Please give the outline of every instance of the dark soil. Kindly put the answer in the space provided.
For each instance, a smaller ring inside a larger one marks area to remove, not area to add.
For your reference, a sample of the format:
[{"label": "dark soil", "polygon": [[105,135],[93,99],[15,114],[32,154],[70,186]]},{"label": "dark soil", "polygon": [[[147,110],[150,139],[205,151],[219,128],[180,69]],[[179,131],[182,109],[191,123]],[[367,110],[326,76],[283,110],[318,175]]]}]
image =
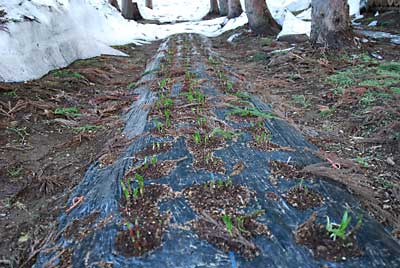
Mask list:
[{"label": "dark soil", "polygon": [[[272,236],[270,232],[266,226],[256,221],[257,217],[264,213],[264,211],[256,211],[252,214],[246,214],[242,211],[248,204],[254,193],[250,191],[245,187],[233,184],[229,181],[222,181],[211,182],[201,185],[196,185],[184,190],[183,193],[193,209],[199,214],[199,219],[193,222],[193,227],[201,239],[204,239],[221,249],[227,252],[232,251],[236,252],[248,259],[252,259],[258,255],[259,251],[257,247],[250,239],[255,236],[260,235]],[[232,230],[229,229],[227,219],[232,225]],[[224,217],[227,217],[224,222]]]},{"label": "dark soil", "polygon": [[[177,161],[173,160],[168,160],[164,161],[159,161],[155,164],[151,163],[143,164],[142,166],[135,170],[135,173],[139,174],[145,178],[143,179],[156,179],[169,175],[172,171],[172,170],[176,168]],[[130,175],[133,172],[129,172]],[[148,160],[149,162],[152,160]]]},{"label": "dark soil", "polygon": [[286,193],[282,195],[285,200],[292,206],[301,210],[305,210],[309,208],[312,208],[317,207],[323,204],[324,200],[321,194],[320,194],[314,190],[309,188],[305,186],[296,186],[291,189]]},{"label": "dark soil", "polygon": [[201,141],[197,143],[196,142],[193,136],[187,137],[186,142],[189,151],[194,157],[193,166],[197,169],[203,169],[211,172],[220,173],[224,174],[226,171],[224,162],[219,158],[214,156],[213,153],[214,150],[222,149],[225,144],[224,138],[216,137],[209,137],[205,142],[205,137],[209,135],[207,133],[201,135]]},{"label": "dark soil", "polygon": [[271,161],[269,162],[270,172],[270,176],[273,177],[280,179],[300,179],[304,178],[304,174],[305,173],[301,172],[301,168],[300,168],[295,165],[288,164],[283,162],[275,161]]},{"label": "dark soil", "polygon": [[[211,216],[207,213],[203,212],[200,218],[193,223],[193,227],[201,239],[205,239],[205,240],[226,252],[234,251],[247,259],[253,259],[261,253],[257,247],[250,239],[256,236],[263,235],[270,237],[271,233],[266,226],[256,221],[256,215],[233,214],[229,215],[233,224],[232,231],[229,232],[223,220],[221,215]],[[239,223],[238,219],[242,220]]]},{"label": "dark soil", "polygon": [[239,209],[244,208],[247,206],[253,194],[250,190],[243,186],[237,185],[233,185],[228,181],[224,181],[211,182],[205,184],[193,186],[184,190],[183,193],[185,197],[189,202],[195,211],[199,212],[204,210],[213,215],[219,215],[223,211],[229,214]]},{"label": "dark soil", "polygon": [[349,237],[345,240],[338,238],[336,240],[332,240],[329,236],[329,234],[326,230],[324,225],[318,224],[316,222],[316,214],[314,213],[309,220],[299,226],[295,233],[295,238],[297,243],[304,245],[311,249],[313,253],[315,258],[319,258],[324,259],[328,261],[344,261],[350,258],[354,257],[358,257],[362,255],[361,251],[357,244],[355,237]]},{"label": "dark soil", "polygon": [[[82,178],[88,166],[95,160],[100,158],[102,166],[112,164],[119,152],[126,147],[127,139],[121,135],[122,120],[120,116],[137,97],[127,88],[140,78],[148,59],[153,56],[158,47],[157,43],[146,46],[127,45],[118,48],[131,56],[123,57],[103,56],[75,62],[70,67],[52,72],[41,79],[22,83],[0,83],[0,230],[2,240],[0,248],[0,260],[6,260],[13,267],[20,266],[48,234],[52,225],[65,207],[70,191]],[[34,261],[32,257],[25,267],[30,267]],[[67,110],[60,108],[74,108]]]},{"label": "dark soil", "polygon": [[119,253],[127,257],[140,256],[160,246],[162,242],[162,236],[168,225],[170,216],[169,214],[161,214],[157,206],[159,201],[172,196],[172,191],[168,186],[162,185],[150,185],[145,187],[143,195],[139,195],[138,197],[131,196],[129,202],[122,200],[123,208],[122,206],[123,215],[124,229],[116,236],[116,248]]}]

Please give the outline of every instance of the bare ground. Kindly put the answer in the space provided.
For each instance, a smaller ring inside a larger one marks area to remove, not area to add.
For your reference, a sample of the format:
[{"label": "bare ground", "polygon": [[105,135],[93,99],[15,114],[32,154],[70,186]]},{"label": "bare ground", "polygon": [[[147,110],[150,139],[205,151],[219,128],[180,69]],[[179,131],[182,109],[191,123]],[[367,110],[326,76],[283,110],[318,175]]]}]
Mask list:
[{"label": "bare ground", "polygon": [[[53,227],[60,210],[66,210],[65,204],[71,190],[82,178],[89,164],[100,157],[105,164],[112,162],[116,152],[124,146],[124,137],[120,134],[123,124],[120,116],[136,97],[128,88],[133,87],[143,72],[147,61],[155,54],[159,43],[143,46],[127,45],[118,48],[127,53],[130,57],[121,57],[103,56],[75,62],[67,68],[52,72],[41,79],[24,83],[0,84],[0,231],[1,235],[0,248],[0,266],[19,267],[40,247],[40,243]],[[29,260],[25,266],[30,268]]]}]

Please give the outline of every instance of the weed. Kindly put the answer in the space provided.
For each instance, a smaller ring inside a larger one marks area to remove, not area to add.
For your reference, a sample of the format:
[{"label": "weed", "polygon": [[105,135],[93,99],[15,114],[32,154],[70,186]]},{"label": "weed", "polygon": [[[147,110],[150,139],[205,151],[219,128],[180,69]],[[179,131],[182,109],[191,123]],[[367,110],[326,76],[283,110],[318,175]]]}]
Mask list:
[{"label": "weed", "polygon": [[223,221],[225,225],[226,229],[230,235],[231,237],[233,234],[233,225],[231,217],[228,215],[224,215],[222,218]]},{"label": "weed", "polygon": [[320,116],[323,117],[328,117],[336,112],[336,108],[334,107],[320,111]]},{"label": "weed", "polygon": [[268,132],[264,131],[264,132],[261,133],[263,134],[257,135],[255,137],[256,142],[261,143],[268,142],[272,140],[272,135]]},{"label": "weed", "polygon": [[222,137],[227,140],[230,140],[238,136],[237,135],[235,132],[223,130],[220,128],[216,128],[211,132],[210,137],[218,136]]},{"label": "weed", "polygon": [[232,92],[233,90],[233,83],[231,81],[227,81],[226,83],[226,87],[228,92]]},{"label": "weed", "polygon": [[79,113],[79,109],[76,107],[68,107],[66,108],[57,108],[54,112],[55,115],[59,115],[68,116],[76,117],[82,115]]},{"label": "weed", "polygon": [[15,178],[20,176],[23,169],[21,168],[23,167],[18,167],[20,168],[15,168],[9,169],[8,168],[7,173],[10,177]]},{"label": "weed", "polygon": [[77,72],[74,72],[70,70],[58,70],[54,72],[54,76],[60,78],[70,78],[83,79],[84,77],[84,76]]},{"label": "weed", "polygon": [[394,87],[390,88],[391,92],[392,90],[394,94],[400,94],[400,87]]},{"label": "weed", "polygon": [[13,91],[9,91],[4,93],[3,94],[10,97],[17,97],[17,93],[16,92],[18,91],[15,90],[11,90]]},{"label": "weed", "polygon": [[211,56],[209,56],[208,61],[209,64],[212,65],[218,65],[219,63],[216,59]]},{"label": "weed", "polygon": [[133,82],[128,85],[128,90],[131,90],[137,87],[137,83],[135,82]]},{"label": "weed", "polygon": [[254,117],[258,117],[268,119],[272,119],[276,116],[269,112],[264,112],[254,107],[248,108],[241,108],[235,107],[230,113],[229,111],[229,115],[238,115],[242,117],[248,117],[246,116]]},{"label": "weed", "polygon": [[349,236],[357,229],[361,226],[362,222],[362,218],[360,217],[355,228],[351,231],[348,234],[346,231],[351,221],[351,217],[348,214],[348,213],[347,209],[344,213],[340,224],[336,224],[331,222],[329,217],[327,215],[326,217],[327,221],[326,226],[326,230],[330,233],[330,237],[335,241],[337,237],[342,238],[340,239],[346,240],[348,236]]},{"label": "weed", "polygon": [[303,108],[307,108],[311,107],[311,103],[309,99],[308,101],[304,95],[293,95],[292,97],[292,101],[295,103],[300,104]]},{"label": "weed", "polygon": [[83,125],[85,126],[76,127],[72,128],[74,132],[78,133],[87,132],[94,132],[98,130],[104,129],[105,127],[101,125]]},{"label": "weed", "polygon": [[342,71],[332,75],[327,78],[327,82],[333,84],[338,87],[348,87],[353,85],[356,83],[355,80],[354,76],[351,70],[346,70],[348,71]]},{"label": "weed", "polygon": [[168,81],[168,79],[162,79],[162,80],[158,82],[159,88],[162,89],[166,88]]},{"label": "weed", "polygon": [[270,46],[273,42],[274,41],[273,38],[269,37],[264,37],[266,38],[261,38],[260,42],[261,46]]},{"label": "weed", "polygon": [[15,133],[18,137],[17,141],[20,143],[24,143],[26,139],[27,136],[29,136],[29,133],[27,131],[27,127],[24,127],[20,128],[7,128],[8,131]]},{"label": "weed", "polygon": [[233,95],[241,99],[243,99],[247,100],[251,98],[251,96],[247,93],[243,92],[239,92],[239,91],[232,94]]},{"label": "weed", "polygon": [[355,160],[355,162],[362,166],[363,167],[368,168],[369,166],[368,162],[367,162],[366,158],[358,156]]},{"label": "weed", "polygon": [[376,99],[374,95],[373,96],[372,92],[368,91],[367,92],[366,91],[360,100],[360,103],[365,106],[369,106],[376,101]]},{"label": "weed", "polygon": [[160,69],[155,69],[151,70],[146,70],[144,73],[143,71],[142,77],[150,74],[158,71]]},{"label": "weed", "polygon": [[251,61],[258,62],[258,61],[262,61],[266,60],[266,54],[263,52],[256,52],[255,54],[251,56]]},{"label": "weed", "polygon": [[391,74],[395,76],[400,76],[400,62],[389,62],[391,63],[386,63],[379,66],[378,69],[381,71]]}]

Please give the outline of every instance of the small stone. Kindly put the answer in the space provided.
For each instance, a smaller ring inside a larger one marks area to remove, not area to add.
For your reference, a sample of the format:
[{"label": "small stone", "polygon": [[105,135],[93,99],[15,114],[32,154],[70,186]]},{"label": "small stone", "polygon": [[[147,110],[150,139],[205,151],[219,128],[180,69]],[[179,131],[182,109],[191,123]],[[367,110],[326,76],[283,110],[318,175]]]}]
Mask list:
[{"label": "small stone", "polygon": [[394,162],[393,158],[389,157],[388,157],[386,161],[389,165],[394,166],[395,166],[396,163]]},{"label": "small stone", "polygon": [[316,247],[318,248],[316,248],[318,252],[326,252],[328,250],[327,247],[320,245],[318,246]]}]

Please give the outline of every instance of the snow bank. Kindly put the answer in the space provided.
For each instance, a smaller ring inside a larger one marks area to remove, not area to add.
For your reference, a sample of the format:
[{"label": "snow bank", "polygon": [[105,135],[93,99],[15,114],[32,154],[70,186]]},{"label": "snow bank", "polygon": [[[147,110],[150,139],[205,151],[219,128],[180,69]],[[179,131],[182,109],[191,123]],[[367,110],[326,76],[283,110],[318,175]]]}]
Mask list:
[{"label": "snow bank", "polygon": [[[311,28],[311,0],[268,0],[267,3],[272,15],[277,22],[282,26],[282,31],[279,33],[278,38],[285,36],[292,35],[305,35],[310,36]],[[350,15],[356,18],[360,18],[360,8],[366,5],[366,0],[348,0],[350,10],[349,11]],[[298,12],[303,11],[295,17],[292,12]]]},{"label": "snow bank", "polygon": [[[76,60],[88,58],[103,54],[118,55],[123,56],[124,54],[108,46],[111,45],[120,45],[133,42],[139,44],[165,38],[171,35],[179,33],[197,33],[209,36],[217,36],[224,32],[248,23],[244,14],[238,18],[227,21],[226,17],[207,21],[189,22],[165,25],[143,24],[125,20],[119,13],[104,0],[22,0],[21,5],[18,1],[0,0],[0,7],[7,12],[7,17],[10,21],[7,25],[8,31],[0,31],[0,81],[15,82],[39,78],[51,70],[64,67]],[[161,13],[150,15],[150,10],[147,15],[152,19]],[[192,10],[198,10],[195,6]]]}]

